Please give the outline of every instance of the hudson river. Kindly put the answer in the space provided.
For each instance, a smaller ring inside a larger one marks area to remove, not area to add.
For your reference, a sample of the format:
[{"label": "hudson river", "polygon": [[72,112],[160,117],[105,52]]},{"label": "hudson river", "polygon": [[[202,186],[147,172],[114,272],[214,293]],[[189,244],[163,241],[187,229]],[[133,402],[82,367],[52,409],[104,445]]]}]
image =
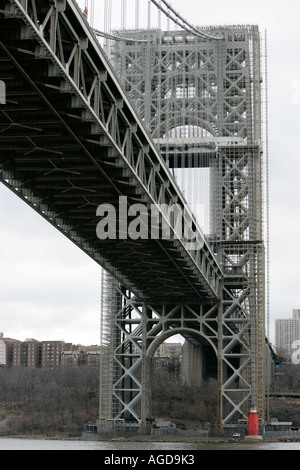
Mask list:
[{"label": "hudson river", "polygon": [[0,438],[0,451],[7,450],[67,450],[104,451],[105,455],[110,455],[114,452],[120,457],[124,451],[124,455],[128,455],[128,451],[132,451],[133,456],[135,451],[147,451],[147,453],[154,451],[171,451],[173,454],[179,451],[186,454],[190,451],[213,450],[300,450],[300,442],[292,443],[270,443],[266,442],[254,443],[205,443],[159,442],[103,441],[67,440],[21,439],[17,438]]}]

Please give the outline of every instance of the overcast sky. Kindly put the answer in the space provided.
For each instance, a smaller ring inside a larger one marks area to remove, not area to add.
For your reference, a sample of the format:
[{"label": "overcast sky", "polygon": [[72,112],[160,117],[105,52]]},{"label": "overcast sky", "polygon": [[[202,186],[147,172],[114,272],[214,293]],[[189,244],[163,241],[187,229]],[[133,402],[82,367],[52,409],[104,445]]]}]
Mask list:
[{"label": "overcast sky", "polygon": [[[196,0],[170,0],[171,5],[188,21],[194,25],[259,24],[262,35],[267,28],[268,42],[269,137],[270,183],[270,296],[271,340],[274,340],[274,319],[291,317],[293,308],[300,308],[300,222],[299,218],[300,188],[300,53],[300,30],[299,26],[300,4],[295,0],[280,1],[276,0],[253,0],[249,2],[238,0],[216,0],[212,3]],[[7,336],[22,340],[31,337],[41,340],[48,339],[63,339],[69,342],[85,344],[99,344],[100,280],[100,267],[1,184],[0,185],[0,253],[1,259],[0,282],[0,330]],[[95,0],[96,12],[94,23],[95,27],[103,28],[103,0]],[[136,0],[127,0],[127,5],[132,6],[132,16]],[[114,5],[120,4],[118,0],[111,0]]]}]

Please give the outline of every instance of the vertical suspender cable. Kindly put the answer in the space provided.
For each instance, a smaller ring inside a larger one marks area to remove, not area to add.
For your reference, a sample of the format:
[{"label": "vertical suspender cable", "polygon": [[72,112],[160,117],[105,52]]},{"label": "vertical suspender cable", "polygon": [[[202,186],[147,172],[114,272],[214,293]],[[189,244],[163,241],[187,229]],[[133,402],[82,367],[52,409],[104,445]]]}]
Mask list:
[{"label": "vertical suspender cable", "polygon": [[90,22],[92,29],[94,26],[94,19],[95,15],[94,4],[94,0],[91,0],[91,9]]},{"label": "vertical suspender cable", "polygon": [[269,274],[269,252],[270,248],[269,231],[269,159],[268,130],[268,82],[267,59],[267,32],[265,29],[265,100],[266,138],[266,144],[265,142],[266,150],[266,220],[266,257],[266,261],[267,298],[267,333],[268,339],[270,334],[269,327],[270,329],[269,306],[269,281],[270,283]]},{"label": "vertical suspender cable", "polygon": [[121,30],[125,30],[126,28],[126,17],[127,5],[127,1],[125,0],[121,0]]},{"label": "vertical suspender cable", "polygon": [[[269,132],[268,127],[268,87],[267,52],[268,54],[267,45],[267,30],[265,30],[265,106],[266,134],[265,138],[266,168],[266,303],[267,329],[267,333],[266,331],[268,341],[270,341],[270,244],[269,221],[269,149],[268,136]],[[267,381],[267,398],[266,402],[267,408],[267,424],[270,420],[269,411],[269,387]],[[269,365],[269,350],[267,353],[268,356],[267,365]],[[266,373],[269,374],[269,366]]]},{"label": "vertical suspender cable", "polygon": [[138,31],[139,27],[139,0],[136,0],[135,7],[135,27]]},{"label": "vertical suspender cable", "polygon": [[147,24],[147,29],[150,30],[151,26],[151,0],[148,0],[148,9]]}]

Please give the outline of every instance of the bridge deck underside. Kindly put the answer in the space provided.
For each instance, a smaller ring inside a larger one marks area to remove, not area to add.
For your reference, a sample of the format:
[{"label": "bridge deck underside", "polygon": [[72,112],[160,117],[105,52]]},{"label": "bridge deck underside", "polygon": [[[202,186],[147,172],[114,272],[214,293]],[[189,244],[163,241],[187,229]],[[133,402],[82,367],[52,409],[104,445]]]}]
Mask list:
[{"label": "bridge deck underside", "polygon": [[0,107],[0,180],[96,261],[141,299],[163,301],[175,300],[179,301],[206,299],[216,297],[207,281],[182,246],[179,240],[117,240],[99,240],[96,235],[96,227],[99,219],[96,215],[96,208],[103,203],[111,203],[117,208],[119,196],[127,196],[129,203],[149,203],[141,187],[111,141],[88,112],[84,104],[66,83],[61,75],[56,73],[50,74],[52,57],[48,54],[37,55],[37,38],[21,38],[21,27],[25,26],[20,18],[7,18],[0,12],[0,60],[1,66],[0,79],[6,83],[6,104]]}]

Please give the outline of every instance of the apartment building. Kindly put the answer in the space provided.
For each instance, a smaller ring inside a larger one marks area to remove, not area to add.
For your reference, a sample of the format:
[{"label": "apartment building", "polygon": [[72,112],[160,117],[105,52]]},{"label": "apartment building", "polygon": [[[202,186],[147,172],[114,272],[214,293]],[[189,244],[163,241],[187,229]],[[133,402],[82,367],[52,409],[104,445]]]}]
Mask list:
[{"label": "apartment building", "polygon": [[60,366],[67,367],[77,367],[83,365],[98,368],[100,363],[100,347],[96,345],[90,346],[76,346],[71,343],[67,343],[64,341],[39,341],[32,338],[28,338],[24,341],[4,337],[3,333],[0,332],[0,366],[17,367],[24,367],[32,369],[37,367],[42,368],[48,368],[53,369]]},{"label": "apartment building", "polygon": [[181,355],[182,351],[182,344],[180,343],[174,343],[162,342],[158,347],[154,354],[154,357],[157,358],[174,357],[178,357]]},{"label": "apartment building", "polygon": [[16,342],[11,342],[8,346],[8,364],[10,364],[14,366],[15,367],[27,367],[27,360],[26,356],[27,356],[26,346],[23,342],[19,341],[14,341]]},{"label": "apartment building", "polygon": [[69,351],[62,351],[61,354],[61,365],[64,367],[79,367],[80,353],[78,350],[71,350]]},{"label": "apartment building", "polygon": [[67,349],[66,343],[63,341],[41,341],[41,368],[54,368],[60,366],[61,353]]},{"label": "apartment building", "polygon": [[92,351],[87,351],[86,356],[86,364],[90,367],[98,368],[100,364],[100,350],[90,350]]},{"label": "apartment building", "polygon": [[34,339],[30,338],[25,340],[26,354],[26,367],[32,369],[33,369],[39,366],[40,362],[40,342]]},{"label": "apartment building", "polygon": [[285,354],[289,358],[291,357],[295,349],[293,346],[294,342],[300,340],[300,309],[293,309],[293,314],[292,318],[278,319],[275,322],[275,332],[276,352],[279,354]]}]

